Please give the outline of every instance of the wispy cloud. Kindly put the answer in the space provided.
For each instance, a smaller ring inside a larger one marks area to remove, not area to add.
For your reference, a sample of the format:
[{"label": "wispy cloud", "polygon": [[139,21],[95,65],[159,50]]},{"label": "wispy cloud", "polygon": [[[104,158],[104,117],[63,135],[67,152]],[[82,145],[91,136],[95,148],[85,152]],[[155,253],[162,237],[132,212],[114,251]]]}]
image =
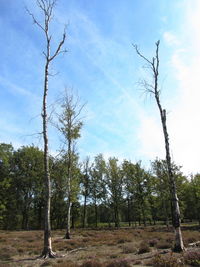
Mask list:
[{"label": "wispy cloud", "polygon": [[164,32],[163,36],[164,40],[168,45],[172,46],[176,45],[180,45],[180,41],[179,41],[177,36],[171,32],[167,31],[165,32]]},{"label": "wispy cloud", "polygon": [[37,99],[37,100],[40,98],[35,95],[35,94],[28,90],[15,84],[10,81],[11,80],[6,79],[0,75],[0,84],[3,88],[4,87],[14,95],[19,95],[27,97],[33,99]]}]

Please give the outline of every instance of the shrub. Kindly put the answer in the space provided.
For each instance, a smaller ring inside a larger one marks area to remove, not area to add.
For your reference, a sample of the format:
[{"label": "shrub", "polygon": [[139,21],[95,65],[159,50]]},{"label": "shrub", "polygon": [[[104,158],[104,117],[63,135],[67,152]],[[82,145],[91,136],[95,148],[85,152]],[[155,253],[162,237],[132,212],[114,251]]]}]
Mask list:
[{"label": "shrub", "polygon": [[1,260],[6,260],[4,261],[10,260],[13,258],[11,257],[18,254],[18,253],[17,249],[11,246],[6,246],[8,247],[1,247],[0,250],[0,256]]},{"label": "shrub", "polygon": [[141,265],[142,261],[141,263],[141,260],[136,260],[132,263],[135,265]]},{"label": "shrub", "polygon": [[153,247],[157,245],[158,241],[157,239],[152,239],[148,241],[150,247]]},{"label": "shrub", "polygon": [[56,264],[52,266],[59,267],[76,267],[80,266],[70,261],[64,261],[63,262],[59,262]]},{"label": "shrub", "polygon": [[100,262],[93,260],[89,260],[91,261],[86,261],[79,266],[81,267],[103,267],[103,266]]},{"label": "shrub", "polygon": [[0,267],[8,267],[8,264],[6,264],[0,263]]},{"label": "shrub", "polygon": [[130,253],[136,253],[137,252],[137,248],[130,244],[126,245],[123,245],[122,248],[123,253],[127,254]]},{"label": "shrub", "polygon": [[189,251],[185,253],[184,256],[185,263],[186,263],[193,266],[200,266],[200,251]]},{"label": "shrub", "polygon": [[121,259],[119,260],[118,260],[111,262],[106,265],[106,267],[131,267],[130,263],[126,260]]},{"label": "shrub", "polygon": [[167,249],[172,247],[172,244],[166,241],[161,241],[157,243],[156,247],[159,249]]},{"label": "shrub", "polygon": [[150,248],[147,242],[143,241],[144,242],[141,242],[139,249],[138,254],[142,254],[145,253],[150,252]]},{"label": "shrub", "polygon": [[19,248],[18,251],[20,253],[24,253],[24,249],[23,248]]},{"label": "shrub", "polygon": [[125,239],[120,239],[116,242],[119,244],[125,243],[126,242]]},{"label": "shrub", "polygon": [[166,242],[171,243],[174,241],[174,237],[168,237],[166,240]]},{"label": "shrub", "polygon": [[49,261],[47,261],[42,264],[41,265],[42,267],[45,266],[51,266],[51,262]]},{"label": "shrub", "polygon": [[185,266],[183,262],[179,259],[173,256],[172,252],[171,254],[164,257],[165,256],[157,255],[155,256],[152,261],[152,265],[155,267],[178,267]]}]

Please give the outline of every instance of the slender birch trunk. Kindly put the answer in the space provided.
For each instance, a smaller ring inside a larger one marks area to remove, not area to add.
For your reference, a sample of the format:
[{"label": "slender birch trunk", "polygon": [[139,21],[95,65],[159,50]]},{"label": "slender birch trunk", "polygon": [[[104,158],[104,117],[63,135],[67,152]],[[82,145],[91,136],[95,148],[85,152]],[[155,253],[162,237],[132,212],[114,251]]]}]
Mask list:
[{"label": "slender birch trunk", "polygon": [[155,98],[159,110],[162,126],[165,144],[166,158],[168,174],[170,189],[172,205],[172,221],[175,233],[175,244],[173,250],[177,252],[180,252],[184,250],[184,247],[180,225],[181,225],[180,216],[179,202],[178,200],[176,186],[175,178],[172,169],[172,165],[170,153],[169,137],[168,134],[166,120],[166,113],[165,109],[162,108],[160,100],[160,91],[158,87],[159,67],[159,46],[160,42],[158,40],[156,43],[156,56],[152,58],[152,61],[148,59],[140,53],[137,46],[135,44],[134,47],[138,55],[146,61],[153,73],[153,84],[148,84],[145,80],[143,84],[147,92],[153,94]]},{"label": "slender birch trunk", "polygon": [[77,160],[75,150],[76,143],[75,142],[80,136],[80,130],[82,126],[82,122],[79,118],[79,116],[83,107],[79,105],[79,99],[74,99],[73,94],[69,94],[66,90],[64,97],[61,100],[61,106],[62,110],[61,114],[57,114],[59,122],[57,126],[58,130],[61,132],[64,137],[64,145],[66,150],[65,154],[66,160],[65,162],[66,166],[66,185],[67,207],[67,216],[66,229],[66,233],[64,237],[66,239],[70,239],[71,217],[71,212],[72,204],[74,200],[76,193],[75,187],[77,178],[75,172]]},{"label": "slender birch trunk", "polygon": [[70,198],[69,200],[67,210],[67,222],[66,233],[64,238],[67,239],[71,239],[70,231],[71,227],[71,210],[72,204]]},{"label": "slender birch trunk", "polygon": [[49,67],[51,62],[61,53],[66,52],[61,50],[63,45],[65,41],[66,35],[64,30],[62,39],[59,43],[56,50],[53,54],[50,53],[51,41],[52,37],[49,33],[49,28],[52,17],[52,13],[56,3],[56,0],[37,0],[36,2],[42,13],[44,17],[43,24],[40,23],[31,12],[27,8],[27,11],[32,18],[34,23],[42,30],[45,36],[46,44],[46,51],[43,53],[45,57],[44,81],[43,92],[42,115],[43,132],[44,148],[44,169],[45,175],[44,179],[45,189],[44,196],[45,194],[45,205],[44,228],[44,245],[41,257],[47,258],[51,258],[55,257],[55,252],[54,254],[52,250],[51,233],[50,215],[51,195],[51,184],[49,166],[48,130],[48,124],[47,103],[48,89]]},{"label": "slender birch trunk", "polygon": [[49,167],[49,156],[48,141],[48,137],[47,118],[48,120],[47,113],[47,104],[48,84],[48,80],[49,72],[48,72],[50,60],[49,62],[50,47],[50,43],[47,39],[47,55],[45,69],[44,89],[43,102],[43,110],[42,114],[43,124],[43,130],[44,150],[44,161],[45,181],[45,209],[44,230],[44,246],[43,250],[42,255],[45,258],[50,257],[54,257],[55,254],[53,253],[52,249],[51,234],[50,215],[51,189],[51,185]]}]

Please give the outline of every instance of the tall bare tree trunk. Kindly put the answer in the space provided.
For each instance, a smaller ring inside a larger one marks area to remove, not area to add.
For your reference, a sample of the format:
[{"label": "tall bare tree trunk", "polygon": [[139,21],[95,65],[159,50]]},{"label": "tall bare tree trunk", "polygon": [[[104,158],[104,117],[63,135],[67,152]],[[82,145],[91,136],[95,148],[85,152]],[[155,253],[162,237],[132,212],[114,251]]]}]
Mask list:
[{"label": "tall bare tree trunk", "polygon": [[[183,241],[181,231],[181,222],[180,215],[179,202],[178,200],[176,187],[175,178],[173,174],[170,153],[169,140],[166,123],[166,111],[161,109],[161,105],[160,108],[160,112],[161,118],[164,136],[165,140],[166,158],[168,171],[168,175],[170,186],[171,197],[172,207],[172,223],[174,228],[175,234],[175,242],[174,249],[172,250],[179,252],[183,251],[184,249]],[[159,99],[158,98],[157,103],[159,103]]]},{"label": "tall bare tree trunk", "polygon": [[65,52],[65,49],[63,52],[61,49],[65,41],[66,35],[64,30],[62,39],[59,43],[55,52],[51,55],[50,51],[51,43],[52,36],[49,34],[49,30],[50,22],[52,18],[52,12],[54,7],[56,3],[56,0],[37,0],[36,2],[38,6],[43,14],[44,20],[43,24],[40,23],[31,12],[27,8],[27,11],[32,18],[34,23],[43,31],[45,36],[46,42],[46,51],[43,53],[45,57],[46,63],[45,61],[44,82],[43,93],[42,116],[43,129],[44,151],[44,164],[45,178],[44,176],[45,190],[44,194],[45,196],[45,206],[44,229],[44,247],[41,256],[45,258],[51,258],[55,257],[55,253],[53,253],[52,248],[51,235],[50,214],[51,192],[51,184],[49,166],[49,160],[48,137],[48,124],[47,103],[48,89],[49,67],[51,61],[61,53]]},{"label": "tall bare tree trunk", "polygon": [[134,45],[135,48],[138,55],[146,61],[153,73],[153,84],[149,84],[148,82],[144,81],[144,86],[147,92],[153,94],[155,98],[160,114],[165,144],[166,158],[168,174],[170,189],[172,205],[172,221],[175,233],[175,244],[173,250],[177,252],[180,252],[184,250],[184,247],[180,225],[181,225],[180,216],[179,202],[178,200],[176,186],[175,178],[172,169],[172,165],[170,153],[169,138],[167,129],[166,118],[166,112],[164,108],[163,110],[161,105],[160,98],[160,91],[158,87],[159,65],[159,47],[160,41],[156,41],[156,56],[152,58],[152,61],[147,58],[141,54],[136,45]]},{"label": "tall bare tree trunk", "polygon": [[44,246],[43,250],[42,255],[45,258],[50,257],[54,257],[54,254],[52,250],[51,234],[50,215],[50,211],[51,191],[51,185],[49,167],[49,158],[48,143],[47,118],[48,120],[47,113],[47,104],[48,84],[48,78],[49,72],[48,74],[49,64],[49,55],[50,51],[49,42],[47,42],[47,55],[45,69],[44,89],[43,102],[43,111],[42,115],[43,123],[43,130],[44,150],[44,160],[45,180],[45,189],[46,187],[45,194],[45,210],[44,231]]}]

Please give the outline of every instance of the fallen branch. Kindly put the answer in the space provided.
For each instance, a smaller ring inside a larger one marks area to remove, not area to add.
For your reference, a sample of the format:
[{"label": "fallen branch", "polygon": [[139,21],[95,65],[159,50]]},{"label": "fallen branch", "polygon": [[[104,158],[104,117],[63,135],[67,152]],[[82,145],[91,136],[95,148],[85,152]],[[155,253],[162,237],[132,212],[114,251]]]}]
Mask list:
[{"label": "fallen branch", "polygon": [[80,248],[74,249],[70,251],[68,251],[68,255],[70,253],[78,252],[76,251],[83,250],[87,250],[87,247],[82,247]]},{"label": "fallen branch", "polygon": [[190,243],[189,242],[188,247],[200,247],[200,241],[196,241],[198,242]]}]

